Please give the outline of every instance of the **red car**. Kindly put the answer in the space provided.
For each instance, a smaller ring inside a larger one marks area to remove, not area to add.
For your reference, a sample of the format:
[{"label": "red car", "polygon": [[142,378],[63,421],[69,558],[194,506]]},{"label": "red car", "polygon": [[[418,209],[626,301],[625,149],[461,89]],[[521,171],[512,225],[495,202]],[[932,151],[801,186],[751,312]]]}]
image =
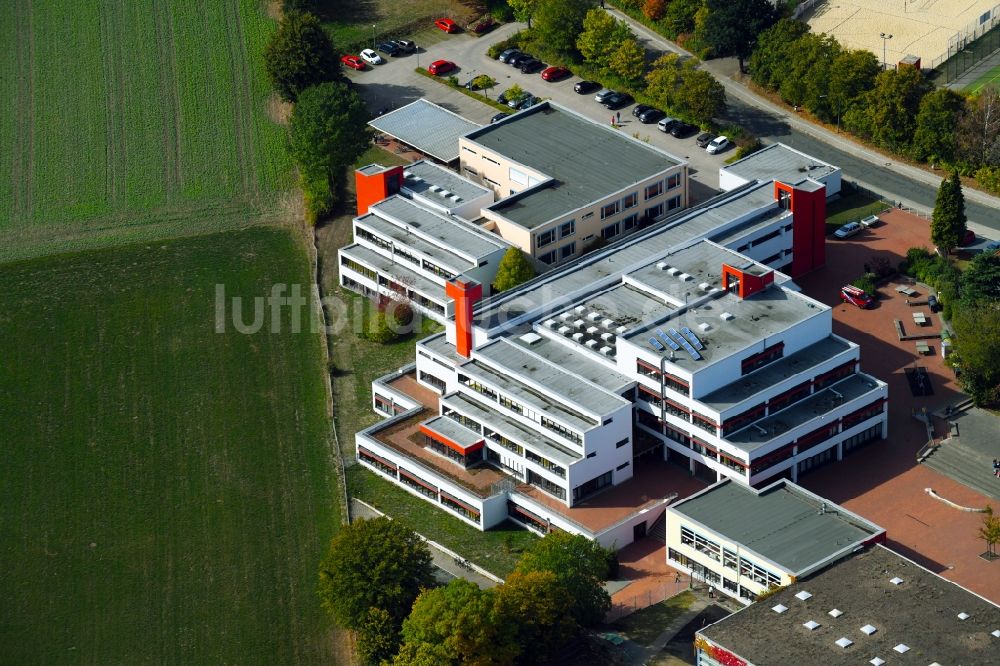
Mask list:
[{"label": "red car", "polygon": [[875,303],[874,299],[864,291],[857,287],[850,285],[842,287],[840,295],[842,301],[846,303],[851,303],[862,309],[868,309],[874,307]]},{"label": "red car", "polygon": [[454,33],[460,31],[458,26],[451,18],[441,18],[434,21],[436,27],[447,33]]},{"label": "red car", "polygon": [[439,60],[432,62],[428,68],[428,72],[433,75],[440,75],[454,70],[456,66],[454,62],[445,60]]},{"label": "red car", "polygon": [[547,68],[541,72],[541,79],[548,81],[558,81],[570,75],[572,73],[567,68],[558,66],[553,66]]},{"label": "red car", "polygon": [[960,246],[965,247],[976,243],[977,239],[975,233],[970,229],[965,232],[959,244]]},{"label": "red car", "polygon": [[366,64],[358,55],[343,55],[341,58],[341,62],[346,66],[360,71],[366,69]]}]

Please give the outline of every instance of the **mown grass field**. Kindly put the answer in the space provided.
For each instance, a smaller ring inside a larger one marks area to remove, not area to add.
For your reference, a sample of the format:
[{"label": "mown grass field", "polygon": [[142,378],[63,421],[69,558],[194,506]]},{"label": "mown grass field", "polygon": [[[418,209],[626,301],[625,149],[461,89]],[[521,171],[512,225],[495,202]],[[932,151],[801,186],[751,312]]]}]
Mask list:
[{"label": "mown grass field", "polygon": [[264,43],[277,24],[265,14],[262,0],[116,0],[82,3],[30,0],[8,0],[0,12],[0,148],[0,260],[237,227],[275,212],[291,182],[291,163],[285,148],[285,129],[268,119],[266,102],[270,94],[261,59]]},{"label": "mown grass field", "polygon": [[5,459],[0,471],[0,590],[5,611],[0,626],[0,664],[331,664],[339,659],[315,591],[318,562],[339,521],[332,468],[320,334],[292,333],[289,307],[283,310],[280,333],[270,333],[270,310],[260,333],[215,332],[216,284],[225,285],[227,295],[244,297],[244,321],[251,322],[253,296],[266,296],[273,283],[302,284],[309,295],[310,272],[302,242],[284,229],[259,229],[18,262],[0,267],[0,434]]}]

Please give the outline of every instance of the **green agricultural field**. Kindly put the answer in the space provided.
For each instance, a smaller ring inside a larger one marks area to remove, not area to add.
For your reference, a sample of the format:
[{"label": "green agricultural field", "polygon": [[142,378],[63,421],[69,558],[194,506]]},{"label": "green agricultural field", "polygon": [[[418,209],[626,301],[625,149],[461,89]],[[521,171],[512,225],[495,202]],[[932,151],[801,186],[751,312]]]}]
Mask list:
[{"label": "green agricultural field", "polygon": [[262,0],[109,0],[105,2],[61,2],[53,0],[7,0],[0,9],[0,181],[0,260],[238,227],[265,216],[277,215],[291,181],[291,163],[285,148],[285,130],[266,115],[269,90],[260,53],[276,23],[264,13]]},{"label": "green agricultural field", "polygon": [[10,263],[0,268],[0,429],[4,459],[0,472],[0,594],[4,608],[0,631],[0,664],[332,664],[339,659],[315,591],[318,562],[339,522],[330,450],[321,335],[308,333],[309,315],[302,313],[303,333],[293,333],[290,307],[281,308],[280,333],[270,333],[271,311],[266,310],[262,332],[240,335],[229,320],[224,333],[216,333],[216,284],[224,285],[227,296],[243,296],[244,322],[251,323],[253,297],[267,296],[273,283],[310,285],[310,269],[301,242],[287,230],[258,227],[251,230]]}]

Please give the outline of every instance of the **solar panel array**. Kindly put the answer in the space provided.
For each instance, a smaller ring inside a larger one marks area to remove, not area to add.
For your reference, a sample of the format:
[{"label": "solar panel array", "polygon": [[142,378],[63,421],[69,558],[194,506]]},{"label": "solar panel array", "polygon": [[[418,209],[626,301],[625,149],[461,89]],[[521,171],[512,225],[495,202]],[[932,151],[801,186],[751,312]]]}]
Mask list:
[{"label": "solar panel array", "polygon": [[664,347],[655,337],[651,337],[647,340],[653,348],[660,352],[666,351]]},{"label": "solar panel array", "polygon": [[689,341],[679,334],[674,328],[670,328],[669,332],[673,337],[677,339],[680,344],[689,354],[693,360],[700,360],[702,357],[700,353],[691,345]]},{"label": "solar panel array", "polygon": [[691,344],[695,349],[700,351],[704,348],[703,344],[694,332],[687,327],[682,327],[681,332],[684,336]]},{"label": "solar panel array", "polygon": [[668,336],[661,330],[657,328],[656,332],[660,339],[668,346],[674,351],[679,351],[680,348],[675,340]]}]

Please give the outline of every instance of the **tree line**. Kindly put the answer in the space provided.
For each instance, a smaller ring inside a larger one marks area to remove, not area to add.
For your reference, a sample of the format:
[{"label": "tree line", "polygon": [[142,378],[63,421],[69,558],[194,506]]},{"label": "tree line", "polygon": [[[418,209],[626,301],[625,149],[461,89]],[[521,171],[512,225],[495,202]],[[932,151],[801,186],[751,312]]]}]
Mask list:
[{"label": "tree line", "polygon": [[323,605],[340,625],[355,632],[359,655],[366,665],[443,666],[469,664],[495,666],[550,663],[588,628],[601,622],[611,606],[609,595],[602,585],[617,564],[613,552],[581,536],[556,531],[539,540],[523,552],[515,570],[503,584],[485,590],[460,577],[444,585],[435,583],[431,554],[426,544],[404,524],[383,517],[370,520],[357,520],[334,537],[320,568],[319,594]]}]

